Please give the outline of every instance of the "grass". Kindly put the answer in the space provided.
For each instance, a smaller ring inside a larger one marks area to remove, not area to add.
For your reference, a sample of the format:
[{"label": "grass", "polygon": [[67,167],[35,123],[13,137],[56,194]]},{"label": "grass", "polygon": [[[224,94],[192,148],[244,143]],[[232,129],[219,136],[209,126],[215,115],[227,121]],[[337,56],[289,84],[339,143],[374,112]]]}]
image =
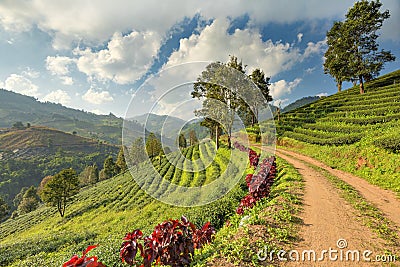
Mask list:
[{"label": "grass", "polygon": [[[164,183],[157,185],[151,185],[155,172],[149,163],[138,166],[133,173],[135,181],[129,173],[123,174],[82,189],[68,206],[65,217],[61,219],[54,208],[43,205],[33,212],[8,220],[0,225],[0,266],[60,266],[74,254],[80,254],[88,245],[97,244],[101,245],[92,252],[107,266],[127,266],[119,260],[119,247],[126,232],[141,228],[145,235],[149,235],[155,225],[170,218],[180,218],[184,213],[199,226],[210,220],[213,225],[222,226],[228,216],[233,214],[240,200],[246,192],[239,184],[220,200],[199,208],[176,207],[157,201],[140,189],[136,181],[143,182],[155,193],[160,193]],[[213,161],[214,166],[218,166],[218,170],[234,171],[234,168],[227,169],[226,165],[231,155],[227,149],[222,148],[217,153],[217,160]],[[174,173],[168,179],[174,179],[179,184],[190,182],[193,177],[193,172],[187,181],[181,180],[175,174],[179,175],[179,168],[173,168]],[[160,170],[167,166],[166,175],[171,168],[166,161],[155,160],[153,164],[156,169]],[[236,158],[232,160],[233,166],[248,156],[243,152],[242,158]],[[200,154],[192,157],[207,158],[210,156]],[[206,147],[201,147],[200,151],[207,151]],[[190,153],[188,151],[184,151],[185,156]],[[206,215],[201,212],[207,210]]]}]

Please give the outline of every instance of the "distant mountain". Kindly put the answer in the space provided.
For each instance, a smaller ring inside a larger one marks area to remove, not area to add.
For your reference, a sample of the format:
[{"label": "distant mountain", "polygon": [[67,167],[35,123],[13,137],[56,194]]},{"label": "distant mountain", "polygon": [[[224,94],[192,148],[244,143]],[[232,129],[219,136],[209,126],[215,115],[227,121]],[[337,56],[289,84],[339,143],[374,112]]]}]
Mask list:
[{"label": "distant mountain", "polygon": [[[121,144],[122,120],[111,113],[108,115],[97,115],[93,113],[77,110],[53,103],[47,102],[43,103],[32,97],[26,96],[2,89],[0,89],[0,128],[11,127],[14,123],[19,122],[26,124],[46,126],[70,133],[75,132],[81,136],[102,140],[116,144]],[[143,129],[140,124],[131,125],[131,128]]]},{"label": "distant mountain", "polygon": [[314,102],[322,98],[318,96],[308,96],[297,100],[294,102],[288,105],[283,109],[282,108],[282,113],[288,112],[293,110],[295,109],[303,106]]},{"label": "distant mountain", "polygon": [[115,145],[111,145],[91,139],[81,137],[77,135],[63,132],[59,130],[41,126],[34,126],[26,127],[26,125],[12,128],[0,128],[0,195],[4,196],[5,200],[11,205],[13,199],[20,191],[22,187],[37,186],[44,177],[48,175],[53,175],[66,168],[74,168],[79,174],[86,166],[96,164],[101,170],[105,159],[109,156],[113,156],[115,160],[120,147]]},{"label": "distant mountain", "polygon": [[151,113],[148,113],[131,118],[131,120],[135,121],[145,126],[148,131],[161,134],[166,137],[171,138],[176,138],[177,135],[180,129],[185,125],[186,121],[176,117],[164,115],[159,115]]}]

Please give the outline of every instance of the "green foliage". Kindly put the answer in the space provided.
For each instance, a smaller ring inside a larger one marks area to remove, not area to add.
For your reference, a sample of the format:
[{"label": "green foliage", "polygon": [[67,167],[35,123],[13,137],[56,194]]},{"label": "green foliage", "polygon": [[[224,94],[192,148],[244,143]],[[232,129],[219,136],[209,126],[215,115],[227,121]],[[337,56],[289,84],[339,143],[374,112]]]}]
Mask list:
[{"label": "green foliage", "polygon": [[145,150],[145,146],[144,141],[142,137],[138,137],[140,138],[135,139],[130,150],[129,151],[130,161],[132,165],[137,165],[147,159]]},{"label": "green foliage", "polygon": [[162,146],[160,140],[156,137],[154,133],[151,133],[147,136],[146,141],[146,151],[149,158],[154,158],[154,157],[159,155],[162,149]]},{"label": "green foliage", "polygon": [[363,0],[355,3],[353,7],[349,9],[344,22],[335,22],[333,26],[327,34],[328,51],[325,54],[326,60],[324,64],[325,72],[333,76],[337,82],[339,91],[340,91],[342,81],[355,80],[359,79],[360,85],[360,93],[364,93],[363,80],[370,80],[378,75],[385,62],[394,61],[395,57],[388,51],[382,50],[378,52],[378,45],[376,41],[378,37],[377,31],[382,27],[384,20],[388,19],[390,15],[388,10],[381,12],[379,8],[383,5],[378,1],[369,1]]},{"label": "green foliage", "polygon": [[181,148],[186,148],[187,146],[187,141],[183,133],[182,133],[180,134],[179,134],[177,142],[180,149]]},{"label": "green foliage", "polygon": [[120,172],[125,172],[127,170],[127,166],[125,158],[124,150],[128,149],[123,146],[121,146],[119,152],[117,156],[116,165]]},{"label": "green foliage", "polygon": [[71,169],[65,169],[47,181],[40,193],[41,199],[46,203],[53,206],[56,206],[58,211],[63,218],[67,204],[71,199],[79,190],[79,181],[76,174],[75,170]]},{"label": "green foliage", "polygon": [[5,202],[3,198],[0,195],[0,222],[7,216],[10,210],[10,209],[9,205]]},{"label": "green foliage", "polygon": [[18,215],[22,215],[23,214],[28,213],[36,209],[39,205],[40,199],[38,195],[37,194],[37,189],[33,186],[32,186],[27,189],[24,192],[20,202],[17,209]]},{"label": "green foliage", "polygon": [[109,156],[104,162],[103,168],[103,172],[104,176],[100,178],[103,179],[108,179],[118,174],[119,173],[119,169],[118,165],[114,162],[114,160],[112,156]]},{"label": "green foliage", "polygon": [[393,152],[398,153],[400,152],[400,132],[396,131],[398,132],[394,132],[388,133],[382,136],[377,137],[373,142],[375,146],[383,148]]}]

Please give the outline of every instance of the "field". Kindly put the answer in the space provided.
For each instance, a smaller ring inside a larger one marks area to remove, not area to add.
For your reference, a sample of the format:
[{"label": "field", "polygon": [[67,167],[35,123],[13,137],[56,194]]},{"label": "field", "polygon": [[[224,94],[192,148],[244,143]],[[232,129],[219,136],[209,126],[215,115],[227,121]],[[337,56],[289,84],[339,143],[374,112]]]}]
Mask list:
[{"label": "field", "polygon": [[398,162],[400,162],[400,122],[400,70],[378,78],[366,84],[366,94],[359,95],[359,89],[355,87],[325,98],[311,104],[281,115],[281,119],[277,124],[277,131],[280,137],[279,145],[288,149],[296,150],[321,160],[332,167],[347,171],[362,177],[372,184],[400,193],[400,168]]}]

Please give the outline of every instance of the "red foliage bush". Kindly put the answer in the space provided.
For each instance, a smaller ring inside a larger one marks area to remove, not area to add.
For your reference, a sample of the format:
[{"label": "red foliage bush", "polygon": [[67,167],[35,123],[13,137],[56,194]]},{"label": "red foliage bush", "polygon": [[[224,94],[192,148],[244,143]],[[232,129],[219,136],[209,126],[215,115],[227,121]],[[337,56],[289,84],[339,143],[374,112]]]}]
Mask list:
[{"label": "red foliage bush", "polygon": [[[158,264],[174,266],[186,266],[190,264],[194,253],[194,249],[199,249],[205,244],[211,242],[212,237],[215,233],[214,228],[207,222],[201,229],[197,229],[194,224],[190,222],[183,215],[180,221],[171,219],[156,226],[153,232],[150,236],[143,238],[141,231],[137,230],[131,233],[127,233],[120,250],[120,255],[123,261],[132,266],[138,266],[141,262],[134,260],[139,251],[143,263],[139,266],[149,267],[153,264]],[[143,244],[138,243],[138,240],[142,240]]]},{"label": "red foliage bush", "polygon": [[63,264],[63,267],[106,267],[105,265],[100,262],[97,262],[97,257],[95,256],[90,257],[86,257],[86,254],[91,250],[97,247],[97,245],[91,245],[93,246],[88,246],[86,250],[81,254],[84,254],[80,258],[76,255],[75,255],[68,261]]}]

